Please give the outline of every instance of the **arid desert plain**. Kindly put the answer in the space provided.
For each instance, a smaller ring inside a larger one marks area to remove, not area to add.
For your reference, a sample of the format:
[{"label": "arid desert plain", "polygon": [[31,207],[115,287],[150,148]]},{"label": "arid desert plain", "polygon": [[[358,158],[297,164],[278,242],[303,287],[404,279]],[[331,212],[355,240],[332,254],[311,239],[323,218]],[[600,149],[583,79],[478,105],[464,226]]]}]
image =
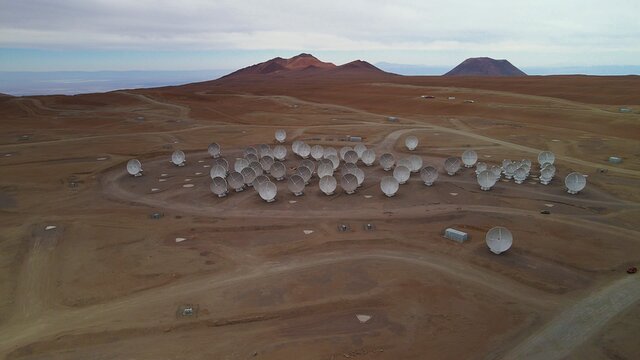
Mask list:
[{"label": "arid desert plain", "polygon": [[[626,271],[640,262],[640,77],[406,77],[368,71],[355,65],[342,73],[332,72],[233,76],[214,81],[173,87],[70,96],[0,97],[2,129],[0,136],[0,357],[10,359],[635,359],[640,353],[640,277]],[[380,179],[387,174],[376,161],[370,168],[358,163],[367,175],[362,186],[349,196],[339,188],[329,197],[319,190],[317,176],[311,179],[302,196],[294,196],[280,180],[276,201],[267,204],[252,188],[220,198],[211,193],[209,144],[216,142],[231,165],[248,146],[275,145],[274,132],[279,128],[287,131],[287,172],[291,175],[301,159],[290,151],[293,140],[335,148],[357,145],[346,136],[358,137],[379,156],[387,151],[398,158],[416,154],[439,170],[438,180],[428,188],[416,173],[390,198],[380,191]],[[474,149],[483,163],[500,165],[504,159],[533,161],[531,177],[522,184],[501,180],[489,191],[480,191],[473,169],[462,169],[452,177],[443,170],[444,159]],[[492,254],[485,243],[485,233],[494,226],[506,226],[513,234],[513,246],[501,255]],[[537,182],[539,152],[555,152],[557,175],[548,186]],[[576,195],[567,194],[563,178],[573,170],[587,175],[587,187]],[[448,226],[469,233],[469,240],[460,244],[443,237]],[[129,176],[125,164],[135,157],[143,163],[144,176]],[[186,152],[186,166],[176,167],[168,160],[177,148]],[[411,134],[420,139],[416,150],[406,150],[403,140]],[[623,158],[620,164],[608,163],[609,155]]]}]

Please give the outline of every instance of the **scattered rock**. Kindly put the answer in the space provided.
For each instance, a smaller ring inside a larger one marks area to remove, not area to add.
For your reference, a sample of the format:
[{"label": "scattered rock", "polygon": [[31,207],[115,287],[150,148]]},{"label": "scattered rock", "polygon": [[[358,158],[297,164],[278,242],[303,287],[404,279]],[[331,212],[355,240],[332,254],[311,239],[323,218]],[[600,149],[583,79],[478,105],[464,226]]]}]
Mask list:
[{"label": "scattered rock", "polygon": [[552,204],[546,203],[545,206],[550,208],[555,206],[553,205],[555,204]]},{"label": "scattered rock", "polygon": [[196,172],[195,175],[202,175],[202,173],[200,172]]},{"label": "scattered rock", "polygon": [[188,182],[192,181],[192,179],[188,178],[187,178],[183,181]]},{"label": "scattered rock", "polygon": [[157,181],[162,182],[164,182],[168,180],[166,179],[160,179]]},{"label": "scattered rock", "polygon": [[555,142],[559,142],[561,141],[557,139],[553,139],[550,141]]},{"label": "scattered rock", "polygon": [[304,234],[307,235],[308,235],[314,232],[314,230],[303,230]]},{"label": "scattered rock", "polygon": [[57,226],[49,225],[45,227],[46,232],[47,231],[49,230],[53,230],[57,228]]},{"label": "scattered rock", "polygon": [[99,161],[103,161],[109,159],[106,157],[99,157],[95,160]]},{"label": "scattered rock", "polygon": [[205,161],[203,160],[198,160],[198,163],[202,163]]},{"label": "scattered rock", "polygon": [[161,190],[158,188],[152,188],[151,191],[154,192]]},{"label": "scattered rock", "polygon": [[178,243],[182,242],[186,240],[186,238],[177,237],[176,239],[175,237],[175,242]]},{"label": "scattered rock", "polygon": [[203,168],[207,168],[211,167],[211,165],[203,165]]},{"label": "scattered rock", "polygon": [[163,173],[162,172],[161,177],[165,177],[169,175],[165,173]]},{"label": "scattered rock", "polygon": [[364,195],[364,198],[368,199],[372,198],[372,195]]},{"label": "scattered rock", "polygon": [[297,201],[295,200],[289,200],[289,203],[292,204],[297,203]]},{"label": "scattered rock", "polygon": [[459,194],[457,193],[451,192],[453,193],[448,193],[452,196],[456,196]]},{"label": "scattered rock", "polygon": [[194,187],[194,184],[184,184],[183,187],[185,188],[189,188]]},{"label": "scattered rock", "polygon": [[372,317],[373,316],[362,314],[357,314],[356,316],[358,320],[362,323],[365,323],[369,321]]}]

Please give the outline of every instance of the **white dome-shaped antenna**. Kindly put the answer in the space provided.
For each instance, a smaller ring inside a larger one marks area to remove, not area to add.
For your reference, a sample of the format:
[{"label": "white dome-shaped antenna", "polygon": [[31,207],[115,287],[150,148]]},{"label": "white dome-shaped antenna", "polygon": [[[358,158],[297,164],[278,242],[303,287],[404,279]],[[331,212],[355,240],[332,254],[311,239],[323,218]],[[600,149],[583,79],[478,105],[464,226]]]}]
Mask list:
[{"label": "white dome-shaped antenna", "polygon": [[485,191],[489,191],[495,184],[497,180],[494,174],[494,173],[489,170],[485,170],[481,172],[480,172],[477,177],[477,181],[480,186],[481,190]]},{"label": "white dome-shaped antenna", "polygon": [[244,182],[246,186],[252,186],[253,181],[254,181],[257,176],[256,172],[251,167],[247,167],[243,169],[242,169],[240,173],[242,174]]},{"label": "white dome-shaped antenna", "polygon": [[236,172],[240,172],[245,168],[249,167],[249,162],[247,159],[241,158],[237,158],[234,164],[234,169]]},{"label": "white dome-shaped antenna", "polygon": [[243,175],[241,173],[233,171],[228,174],[227,179],[228,185],[232,188],[237,192],[240,192],[244,190],[244,188],[245,184]]},{"label": "white dome-shaped antenna", "polygon": [[469,150],[464,151],[462,155],[462,163],[463,161],[465,167],[468,168],[473,167],[476,163],[478,159],[478,157],[477,153],[473,150],[469,149]]},{"label": "white dome-shaped antenna", "polygon": [[298,150],[299,152],[299,148],[304,144],[304,142],[300,140],[297,140],[292,143],[291,147],[294,154],[299,155]]},{"label": "white dome-shaped antenna", "polygon": [[337,182],[335,178],[331,175],[326,175],[322,177],[321,176],[319,183],[320,190],[326,195],[330,195],[334,194],[335,191],[337,186]]},{"label": "white dome-shaped antenna", "polygon": [[505,176],[506,179],[512,179],[517,169],[517,164],[516,164],[512,162],[512,163],[507,164],[503,172]]},{"label": "white dome-shaped antenna", "polygon": [[386,176],[382,178],[380,183],[380,187],[382,191],[387,197],[391,197],[395,195],[399,188],[399,183],[398,181],[395,177],[391,176]]},{"label": "white dome-shaped antenna", "polygon": [[300,166],[304,166],[308,168],[311,172],[312,174],[315,172],[316,168],[316,162],[309,159],[305,159],[300,162]]},{"label": "white dome-shaped antenna", "polygon": [[332,155],[334,154],[327,156],[327,159],[331,161],[334,169],[334,171],[338,168],[340,164],[340,160],[337,155]]},{"label": "white dome-shaped antenna", "polygon": [[397,180],[399,184],[404,184],[407,182],[410,177],[410,171],[407,167],[403,166],[396,166],[394,169],[393,173],[393,177]]},{"label": "white dome-shaped antenna", "polygon": [[389,153],[385,153],[383,154],[382,154],[379,160],[380,165],[385,171],[389,171],[393,168],[395,163],[395,159],[393,155]]},{"label": "white dome-shaped antenna", "polygon": [[321,163],[318,165],[317,172],[318,177],[321,178],[327,176],[332,176],[334,172],[332,164],[330,160],[328,163]]},{"label": "white dome-shaped antenna", "polygon": [[548,151],[544,151],[538,154],[538,162],[541,166],[542,165],[546,163],[553,165],[555,161],[555,156],[553,152]]},{"label": "white dome-shaped antenna", "polygon": [[279,143],[284,143],[287,135],[285,130],[281,129],[279,129],[275,131],[275,140]]},{"label": "white dome-shaped antenna", "polygon": [[250,146],[246,148],[245,149],[243,154],[245,157],[249,154],[252,154],[258,156],[258,152],[257,148],[253,147],[254,146]]},{"label": "white dome-shaped antenna", "polygon": [[494,227],[488,231],[485,238],[487,246],[489,247],[490,251],[496,254],[500,254],[508,250],[512,245],[513,241],[513,237],[511,233],[507,228],[503,227]]},{"label": "white dome-shaped antenna", "polygon": [[410,155],[408,159],[409,161],[410,167],[411,165],[410,170],[412,173],[416,173],[421,170],[421,169],[423,165],[423,161],[421,157],[417,155]]},{"label": "white dome-shaped antenna", "polygon": [[311,148],[309,144],[303,143],[298,149],[298,155],[304,159],[307,159],[309,156],[311,152]]},{"label": "white dome-shaped antenna", "polygon": [[526,180],[527,176],[527,171],[525,167],[523,166],[522,166],[517,169],[516,170],[513,177],[516,184],[521,184]]},{"label": "white dome-shaped antenna", "polygon": [[140,161],[136,159],[132,159],[128,161],[126,166],[127,172],[131,175],[136,177],[144,175],[143,174],[142,165]]},{"label": "white dome-shaped antenna", "polygon": [[359,158],[361,159],[362,158],[362,154],[367,150],[367,148],[364,144],[360,143],[356,145],[355,144],[354,150]]},{"label": "white dome-shaped antenna", "polygon": [[289,177],[287,182],[288,188],[295,196],[299,196],[303,195],[305,186],[305,181],[303,177],[298,174],[295,174]]},{"label": "white dome-shaped antenna", "polygon": [[582,174],[577,172],[569,173],[565,179],[565,185],[569,194],[576,194],[585,188],[586,184],[586,177]]},{"label": "white dome-shaped antenna", "polygon": [[345,160],[344,159],[345,154],[349,151],[353,151],[354,150],[350,147],[347,146],[343,147],[342,147],[339,152],[339,157],[341,160]]},{"label": "white dome-shaped antenna", "polygon": [[305,185],[308,184],[312,176],[312,172],[308,167],[304,166],[300,166],[296,169],[295,173],[303,178]]},{"label": "white dome-shaped antenna", "polygon": [[476,175],[477,175],[481,173],[483,171],[488,170],[488,167],[486,163],[482,162],[477,162],[475,166],[476,166],[476,171],[475,169]]},{"label": "white dome-shaped antenna", "polygon": [[350,150],[346,152],[345,151],[344,158],[345,163],[351,163],[356,164],[358,160],[358,156],[355,150]]},{"label": "white dome-shaped antenna", "polygon": [[213,166],[212,166],[210,171],[210,175],[211,179],[215,178],[216,177],[226,178],[227,174],[227,172],[225,168],[221,165],[217,164]]},{"label": "white dome-shaped antenna", "polygon": [[417,137],[412,135],[405,137],[405,145],[408,150],[412,151],[416,149],[418,145],[419,142]]},{"label": "white dome-shaped antenna", "polygon": [[264,172],[260,163],[256,161],[249,163],[249,167],[253,169],[256,175],[257,176],[262,175]]},{"label": "white dome-shaped antenna", "polygon": [[502,175],[502,169],[501,167],[496,165],[492,165],[489,169],[494,176],[494,177],[496,180],[496,181],[500,179]]},{"label": "white dome-shaped antenna", "polygon": [[444,163],[444,167],[447,172],[447,174],[451,176],[455,175],[458,170],[459,170],[461,166],[461,162],[459,158],[455,157],[450,157],[446,159]]},{"label": "white dome-shaped antenna", "polygon": [[272,151],[269,145],[267,144],[260,144],[258,147],[258,158],[261,158],[265,156],[272,156]]},{"label": "white dome-shaped antenna", "polygon": [[362,162],[367,166],[372,166],[375,161],[376,157],[375,151],[372,149],[367,149],[362,153],[361,158]]},{"label": "white dome-shaped antenna", "polygon": [[352,174],[346,174],[341,177],[340,184],[343,189],[346,193],[347,194],[353,194],[357,188],[358,186],[358,181],[356,176]]},{"label": "white dome-shaped antenna", "polygon": [[221,149],[220,145],[216,143],[213,143],[209,145],[207,150],[209,154],[212,158],[216,158],[220,157],[221,153]]},{"label": "white dome-shaped antenna", "polygon": [[275,161],[273,157],[269,156],[264,156],[260,159],[259,163],[261,164],[263,170],[267,173],[269,173],[271,167]]},{"label": "white dome-shaped antenna", "polygon": [[421,169],[420,174],[421,178],[426,186],[432,186],[435,181],[437,180],[438,176],[438,170],[434,167],[429,165]]},{"label": "white dome-shaped antenna", "polygon": [[260,187],[264,184],[270,181],[269,177],[265,175],[259,175],[261,176],[257,176],[252,183],[252,185],[255,191],[258,192],[260,191]]},{"label": "white dome-shaped antenna", "polygon": [[281,145],[276,145],[273,150],[273,154],[274,158],[280,161],[286,160],[285,159],[287,154],[287,150],[285,146]]},{"label": "white dome-shaped antenna", "polygon": [[322,146],[320,145],[314,145],[311,149],[311,157],[317,161],[324,157],[324,151]]},{"label": "white dome-shaped antenna", "polygon": [[177,151],[174,151],[171,157],[171,162],[175,165],[180,167],[185,166],[185,163],[186,157],[183,151],[179,150],[175,150]]},{"label": "white dome-shaped antenna", "polygon": [[258,191],[260,197],[265,201],[269,203],[275,201],[275,198],[277,194],[277,186],[273,183],[269,181],[266,182],[260,185],[260,187]]},{"label": "white dome-shaped antenna", "polygon": [[225,179],[221,177],[214,177],[211,182],[210,187],[211,192],[215,194],[219,197],[225,197],[227,193],[227,183]]},{"label": "white dome-shaped antenna", "polygon": [[286,174],[286,167],[283,162],[277,161],[271,166],[270,171],[270,175],[274,177],[277,181],[283,180]]}]

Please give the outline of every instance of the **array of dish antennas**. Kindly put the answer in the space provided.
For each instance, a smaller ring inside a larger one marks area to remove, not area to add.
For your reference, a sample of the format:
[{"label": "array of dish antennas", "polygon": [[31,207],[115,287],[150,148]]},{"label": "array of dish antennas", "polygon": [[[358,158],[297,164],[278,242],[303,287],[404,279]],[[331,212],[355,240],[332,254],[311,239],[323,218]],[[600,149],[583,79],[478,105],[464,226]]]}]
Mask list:
[{"label": "array of dish antennas", "polygon": [[489,250],[495,254],[500,254],[508,250],[512,246],[513,240],[513,235],[507,228],[503,227],[494,227],[487,232],[485,239],[486,243],[489,248]]},{"label": "array of dish antennas", "polygon": [[386,153],[382,154],[379,160],[380,165],[382,166],[385,171],[389,171],[394,167],[395,163],[395,159],[393,155],[389,153]]},{"label": "array of dish antennas", "polygon": [[459,158],[455,157],[450,157],[446,159],[445,158],[444,167],[448,175],[452,176],[456,174],[459,170],[461,167],[461,162]]},{"label": "array of dish antennas", "polygon": [[466,168],[470,168],[474,166],[476,163],[478,159],[478,157],[477,153],[473,150],[468,149],[464,151],[461,158],[463,163]]},{"label": "array of dish antennas", "polygon": [[398,180],[394,177],[390,176],[386,176],[382,178],[380,183],[380,187],[382,191],[387,197],[391,197],[395,195],[399,188],[399,184]]},{"label": "array of dish antennas", "polygon": [[420,176],[422,180],[426,186],[432,186],[435,181],[437,180],[438,176],[438,170],[434,167],[429,165],[424,167],[423,167],[420,172]]},{"label": "array of dish antennas", "polygon": [[279,129],[275,131],[275,140],[279,143],[284,143],[287,135],[285,130],[283,129]]},{"label": "array of dish antennas", "polygon": [[225,197],[227,194],[228,190],[227,186],[227,182],[225,178],[216,176],[212,178],[212,183],[211,181],[210,188],[211,192],[215,194],[219,197]]},{"label": "array of dish antennas", "polygon": [[586,178],[583,174],[576,172],[572,172],[566,176],[565,181],[565,185],[569,194],[576,194],[585,188],[586,184]]},{"label": "array of dish antennas", "polygon": [[337,182],[335,178],[331,175],[325,175],[320,178],[319,185],[321,191],[326,195],[333,195],[335,191],[337,186]]},{"label": "array of dish antennas", "polygon": [[212,158],[216,158],[220,157],[221,153],[221,149],[220,145],[216,143],[213,143],[209,145],[207,150],[209,154]]},{"label": "array of dish antennas", "polygon": [[126,166],[127,172],[131,175],[136,177],[141,176],[143,175],[143,171],[141,162],[136,159],[132,159],[128,161]]},{"label": "array of dish antennas", "polygon": [[412,151],[416,149],[419,143],[418,139],[416,136],[410,135],[405,138],[405,145],[408,150]]},{"label": "array of dish antennas", "polygon": [[185,164],[186,157],[184,152],[180,150],[177,150],[172,153],[171,160],[172,163],[177,166],[184,166]]},{"label": "array of dish antennas", "polygon": [[548,185],[552,180],[555,175],[556,171],[556,170],[555,166],[547,163],[543,166],[541,170],[539,179],[541,184],[546,185]]},{"label": "array of dish antennas", "polygon": [[497,181],[497,179],[494,173],[489,170],[482,170],[477,176],[477,181],[480,186],[481,190],[486,191],[490,190],[493,187]]}]

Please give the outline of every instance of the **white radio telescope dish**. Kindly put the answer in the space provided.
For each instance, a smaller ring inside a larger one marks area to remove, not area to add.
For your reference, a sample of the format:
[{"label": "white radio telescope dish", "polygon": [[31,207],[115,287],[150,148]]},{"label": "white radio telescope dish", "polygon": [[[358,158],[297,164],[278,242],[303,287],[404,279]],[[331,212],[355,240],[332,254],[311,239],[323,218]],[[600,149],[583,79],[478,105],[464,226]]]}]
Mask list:
[{"label": "white radio telescope dish", "polygon": [[217,164],[213,166],[212,167],[210,171],[210,176],[212,179],[216,177],[226,178],[227,174],[227,172],[225,168],[221,165]]},{"label": "white radio telescope dish", "polygon": [[228,174],[227,179],[228,185],[232,188],[237,192],[240,192],[244,190],[244,184],[245,184],[243,175],[241,173],[233,171]]},{"label": "white radio telescope dish", "polygon": [[258,155],[258,150],[254,147],[250,146],[246,148],[245,149],[243,154],[246,158],[246,155],[251,154]]},{"label": "white radio telescope dish", "polygon": [[395,195],[399,188],[399,183],[398,181],[395,177],[391,176],[386,176],[382,178],[380,183],[380,187],[382,191],[387,197],[391,197]]},{"label": "white radio telescope dish", "polygon": [[504,171],[503,172],[505,176],[506,179],[511,179],[515,173],[515,172],[517,169],[517,164],[512,162],[511,162],[504,167]]},{"label": "white radio telescope dish", "polygon": [[353,164],[357,163],[358,159],[358,154],[353,150],[347,150],[349,151],[345,152],[343,157],[345,162],[348,163],[353,163]]},{"label": "white radio telescope dish", "polygon": [[210,183],[210,188],[211,192],[215,194],[219,197],[223,197],[226,196],[227,192],[227,183],[225,179],[221,177],[213,177],[211,185]]},{"label": "white radio telescope dish", "polygon": [[287,182],[288,188],[295,196],[299,196],[303,195],[305,186],[305,181],[300,175],[296,174],[295,174],[291,176],[290,176]]},{"label": "white radio telescope dish", "polygon": [[296,169],[295,174],[301,176],[304,181],[305,184],[308,184],[312,176],[312,171],[306,166],[300,166]]},{"label": "white radio telescope dish", "polygon": [[444,167],[447,172],[447,174],[451,176],[455,175],[458,170],[459,170],[461,166],[461,162],[459,158],[455,157],[450,157],[446,159],[444,163]]},{"label": "white radio telescope dish", "polygon": [[395,159],[393,155],[389,153],[386,153],[382,154],[379,160],[380,166],[382,166],[385,171],[388,171],[392,169],[395,163]]},{"label": "white radio telescope dish", "polygon": [[358,157],[358,158],[362,158],[362,154],[367,150],[367,148],[364,144],[360,143],[356,145],[355,144],[354,151],[357,153]]},{"label": "white radio telescope dish", "polygon": [[552,164],[551,166],[546,167],[541,170],[541,173],[539,179],[540,179],[540,183],[544,185],[548,185],[552,180],[555,174],[555,169]]},{"label": "white radio telescope dish", "polygon": [[300,140],[296,140],[292,143],[291,147],[294,154],[298,154],[299,149],[304,143],[304,142]]},{"label": "white radio telescope dish", "polygon": [[480,186],[481,190],[486,191],[490,190],[495,184],[497,181],[496,177],[495,177],[494,173],[489,170],[484,170],[477,175],[477,181]]},{"label": "white radio telescope dish", "polygon": [[478,159],[478,157],[477,153],[473,150],[469,149],[470,150],[465,150],[462,155],[462,163],[463,161],[465,167],[469,168],[475,165]]},{"label": "white radio telescope dish", "polygon": [[219,144],[215,143],[213,143],[208,146],[208,152],[212,158],[217,158],[219,157],[221,153],[221,149]]},{"label": "white radio telescope dish", "polygon": [[236,172],[240,172],[245,168],[249,167],[249,162],[247,159],[241,158],[237,158],[234,164],[234,169]]},{"label": "white radio telescope dish", "polygon": [[244,158],[250,163],[253,162],[258,162],[259,160],[258,155],[251,153],[247,154],[246,154]]},{"label": "white radio telescope dish", "polygon": [[528,174],[526,168],[523,166],[522,166],[517,169],[516,170],[513,177],[516,184],[522,184],[526,179]]},{"label": "white radio telescope dish", "polygon": [[412,135],[405,138],[405,145],[408,150],[412,151],[416,149],[418,145],[419,142],[417,137]]},{"label": "white radio telescope dish", "polygon": [[345,160],[344,159],[345,154],[349,151],[353,151],[354,150],[350,147],[347,146],[343,147],[342,147],[339,152],[339,157],[341,160]]},{"label": "white radio telescope dish", "polygon": [[361,158],[362,162],[367,166],[372,166],[375,161],[376,157],[375,151],[372,149],[367,149],[362,153]]},{"label": "white radio telescope dish", "polygon": [[358,187],[360,187],[362,185],[365,178],[365,174],[363,170],[358,168],[356,168],[353,174],[356,176],[358,183]]},{"label": "white radio telescope dish", "polygon": [[417,155],[410,155],[409,157],[410,171],[413,173],[420,171],[423,165],[423,161],[421,157]]},{"label": "white radio telescope dish", "polygon": [[311,152],[310,153],[312,158],[316,160],[320,160],[324,155],[324,151],[322,146],[320,145],[315,145],[311,148]]},{"label": "white radio telescope dish", "polygon": [[272,152],[270,146],[267,144],[260,144],[258,147],[258,157],[260,158],[264,156],[271,155],[272,155]]},{"label": "white radio telescope dish", "polygon": [[487,170],[488,168],[487,164],[483,162],[477,162],[475,166],[476,166],[476,171],[475,169],[476,175],[477,175],[481,173],[483,171]]},{"label": "white radio telescope dish", "polygon": [[272,165],[270,169],[270,173],[277,181],[283,180],[286,173],[286,167],[283,162],[277,161],[272,164]]},{"label": "white radio telescope dish", "polygon": [[494,176],[496,180],[496,181],[500,179],[502,174],[502,168],[496,165],[492,165],[489,169]]},{"label": "white radio telescope dish", "polygon": [[258,192],[260,197],[267,202],[272,202],[274,201],[277,194],[277,186],[273,183],[269,181],[266,182],[260,185]]},{"label": "white radio telescope dish", "polygon": [[262,168],[265,172],[269,173],[272,165],[273,165],[274,161],[274,158],[270,156],[264,156],[260,159],[259,163],[261,164]]},{"label": "white radio telescope dish", "polygon": [[312,174],[315,172],[316,168],[316,162],[309,159],[305,159],[300,162],[300,166],[304,166],[308,168],[311,172]]},{"label": "white radio telescope dish", "polygon": [[565,180],[565,184],[568,193],[572,194],[576,194],[585,188],[586,184],[586,178],[583,174],[576,172],[572,172],[566,176]]},{"label": "white radio telescope dish", "polygon": [[489,247],[490,251],[496,254],[500,254],[508,250],[512,245],[513,241],[513,237],[511,232],[507,228],[503,227],[494,227],[488,231],[485,238],[487,246]]},{"label": "white radio telescope dish", "polygon": [[186,157],[183,151],[179,150],[177,150],[172,153],[171,160],[172,163],[177,166],[184,166]]},{"label": "white radio telescope dish", "polygon": [[544,151],[538,154],[538,163],[541,165],[548,163],[553,165],[555,161],[555,156],[553,152],[548,151]]},{"label": "white radio telescope dish", "polygon": [[300,145],[300,146],[298,149],[298,155],[304,159],[308,158],[311,152],[311,148],[309,144],[304,143]]},{"label": "white radio telescope dish", "polygon": [[285,146],[281,145],[278,145],[274,147],[273,151],[273,155],[276,159],[281,161],[285,159],[287,154],[287,150]]},{"label": "white radio telescope dish", "polygon": [[255,161],[249,163],[249,167],[253,169],[257,177],[258,176],[263,174],[263,172],[262,166],[259,162]]},{"label": "white radio telescope dish", "polygon": [[333,165],[329,160],[329,163],[321,163],[318,165],[317,172],[318,177],[321,178],[327,176],[332,176],[334,171],[333,169]]},{"label": "white radio telescope dish", "polygon": [[393,177],[397,180],[399,184],[405,184],[406,182],[410,177],[410,171],[407,167],[403,166],[396,166],[393,172]]},{"label": "white radio telescope dish", "polygon": [[279,143],[284,143],[284,142],[286,139],[286,131],[282,129],[278,129],[275,133],[275,140]]},{"label": "white radio telescope dish", "polygon": [[340,160],[337,155],[330,154],[332,155],[327,156],[327,159],[331,161],[332,162],[334,171],[338,168],[340,164]]},{"label": "white radio telescope dish", "polygon": [[426,186],[432,186],[435,181],[437,180],[438,176],[438,170],[434,167],[429,165],[422,168],[420,172],[420,176]]},{"label": "white radio telescope dish", "polygon": [[133,176],[141,176],[143,171],[142,169],[142,165],[140,161],[136,159],[132,159],[127,162],[126,168],[128,173]]},{"label": "white radio telescope dish", "polygon": [[346,174],[341,177],[340,184],[344,191],[348,194],[353,194],[358,186],[358,181],[356,176],[352,174],[348,173],[350,174]]},{"label": "white radio telescope dish", "polygon": [[325,159],[328,158],[329,155],[333,155],[338,156],[338,152],[335,148],[331,147],[324,147],[324,154],[323,156]]},{"label": "white radio telescope dish", "polygon": [[242,169],[240,173],[242,174],[245,185],[250,186],[251,186],[253,182],[257,176],[256,172],[251,167],[247,167],[243,169]]},{"label": "white radio telescope dish", "polygon": [[213,159],[212,164],[212,166],[219,165],[224,167],[227,172],[229,171],[229,165],[228,161],[224,158],[222,157],[217,158]]},{"label": "white radio telescope dish", "polygon": [[327,175],[322,177],[321,176],[319,183],[320,190],[326,195],[331,195],[334,193],[337,186],[337,182],[335,178],[331,175]]},{"label": "white radio telescope dish", "polygon": [[265,175],[259,175],[261,176],[257,176],[252,183],[252,185],[255,191],[258,192],[259,192],[261,186],[266,183],[271,181],[270,180],[269,177]]}]

